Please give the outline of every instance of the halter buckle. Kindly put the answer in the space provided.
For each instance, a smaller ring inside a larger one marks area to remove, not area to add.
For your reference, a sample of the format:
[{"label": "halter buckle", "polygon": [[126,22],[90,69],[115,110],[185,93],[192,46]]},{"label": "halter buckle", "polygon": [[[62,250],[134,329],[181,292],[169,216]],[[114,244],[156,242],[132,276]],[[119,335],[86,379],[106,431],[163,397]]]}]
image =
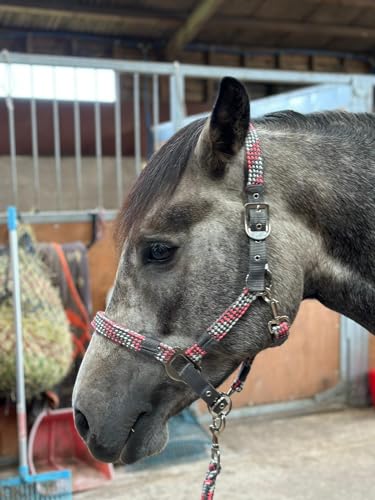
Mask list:
[{"label": "halter buckle", "polygon": [[[247,203],[244,205],[245,211],[245,216],[244,221],[246,234],[253,240],[260,241],[264,240],[270,235],[271,229],[269,219],[269,205],[265,203]],[[251,224],[251,210],[255,210],[257,212],[265,211],[265,223],[259,222],[255,225],[264,226],[264,228],[258,227],[260,228],[252,229]]]}]

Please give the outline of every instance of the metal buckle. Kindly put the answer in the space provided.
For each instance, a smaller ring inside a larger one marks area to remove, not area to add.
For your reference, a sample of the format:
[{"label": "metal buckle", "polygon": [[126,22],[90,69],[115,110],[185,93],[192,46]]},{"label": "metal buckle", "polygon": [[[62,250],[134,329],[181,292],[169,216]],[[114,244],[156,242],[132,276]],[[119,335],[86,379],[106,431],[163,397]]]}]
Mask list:
[{"label": "metal buckle", "polygon": [[[246,233],[251,239],[259,241],[264,240],[268,237],[271,231],[271,228],[269,220],[269,205],[265,203],[247,203],[244,205],[245,211],[245,218],[244,220]],[[251,210],[255,210],[260,212],[262,210],[266,210],[266,226],[264,230],[251,230]]]},{"label": "metal buckle", "polygon": [[[175,353],[168,363],[164,365],[168,376],[174,381],[181,382],[187,385],[185,381],[181,377],[179,373],[183,367],[190,363],[199,371],[199,367],[194,363],[184,354],[184,350],[180,349],[176,349]],[[181,368],[180,366],[179,372],[173,365],[174,362],[179,359],[183,361]]]}]

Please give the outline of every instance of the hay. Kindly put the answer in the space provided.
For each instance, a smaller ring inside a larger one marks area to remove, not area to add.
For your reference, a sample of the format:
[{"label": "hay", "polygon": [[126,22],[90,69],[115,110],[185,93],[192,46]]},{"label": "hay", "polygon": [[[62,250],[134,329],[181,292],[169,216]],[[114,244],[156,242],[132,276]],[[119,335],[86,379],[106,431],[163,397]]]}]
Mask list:
[{"label": "hay", "polygon": [[[33,238],[29,230],[21,226],[19,230],[20,246],[19,250],[24,351],[24,361],[26,392],[28,397],[50,389],[62,380],[70,368],[72,359],[72,344],[69,326],[58,292],[52,285],[48,277],[47,269],[35,253]],[[13,320],[13,302],[11,293],[13,284],[9,275],[9,252],[3,252],[0,256],[0,369],[0,393],[12,395],[15,391],[15,336]]]}]

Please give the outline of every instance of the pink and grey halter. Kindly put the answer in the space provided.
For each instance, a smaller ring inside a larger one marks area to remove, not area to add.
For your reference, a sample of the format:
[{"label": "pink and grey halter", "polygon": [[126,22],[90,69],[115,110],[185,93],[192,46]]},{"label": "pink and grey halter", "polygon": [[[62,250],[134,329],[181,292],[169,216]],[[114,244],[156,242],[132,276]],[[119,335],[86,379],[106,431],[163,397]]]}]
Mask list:
[{"label": "pink and grey halter", "polygon": [[266,241],[270,233],[269,206],[264,200],[264,173],[262,153],[258,137],[254,126],[250,124],[245,143],[247,170],[245,216],[245,231],[249,238],[249,268],[245,286],[236,300],[207,329],[196,343],[184,349],[172,347],[151,337],[132,331],[109,319],[104,312],[98,312],[93,321],[93,326],[96,332],[115,343],[131,351],[140,352],[154,358],[165,365],[167,374],[171,379],[185,383],[202,399],[206,402],[213,417],[213,423],[210,428],[213,438],[212,460],[203,486],[202,500],[212,500],[216,476],[220,471],[220,464],[217,440],[217,434],[221,429],[231,406],[230,394],[241,391],[251,366],[251,359],[246,359],[243,363],[238,376],[227,394],[219,392],[201,373],[199,365],[203,357],[222,341],[257,298],[263,298],[270,306],[272,317],[267,325],[274,345],[280,345],[287,339],[289,331],[289,318],[279,314],[278,302],[273,295],[271,285],[271,276],[267,264]]}]

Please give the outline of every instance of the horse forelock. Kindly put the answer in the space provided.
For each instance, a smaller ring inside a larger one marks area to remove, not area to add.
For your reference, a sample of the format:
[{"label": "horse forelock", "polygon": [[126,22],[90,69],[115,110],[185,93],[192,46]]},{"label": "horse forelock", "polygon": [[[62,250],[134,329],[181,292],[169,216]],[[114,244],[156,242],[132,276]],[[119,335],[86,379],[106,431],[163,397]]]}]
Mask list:
[{"label": "horse forelock", "polygon": [[120,249],[132,228],[132,234],[136,233],[140,222],[159,198],[170,199],[178,185],[186,169],[190,157],[196,145],[206,119],[201,119],[193,122],[180,130],[157,151],[153,155],[139,176],[126,199],[117,218],[115,232]]}]

